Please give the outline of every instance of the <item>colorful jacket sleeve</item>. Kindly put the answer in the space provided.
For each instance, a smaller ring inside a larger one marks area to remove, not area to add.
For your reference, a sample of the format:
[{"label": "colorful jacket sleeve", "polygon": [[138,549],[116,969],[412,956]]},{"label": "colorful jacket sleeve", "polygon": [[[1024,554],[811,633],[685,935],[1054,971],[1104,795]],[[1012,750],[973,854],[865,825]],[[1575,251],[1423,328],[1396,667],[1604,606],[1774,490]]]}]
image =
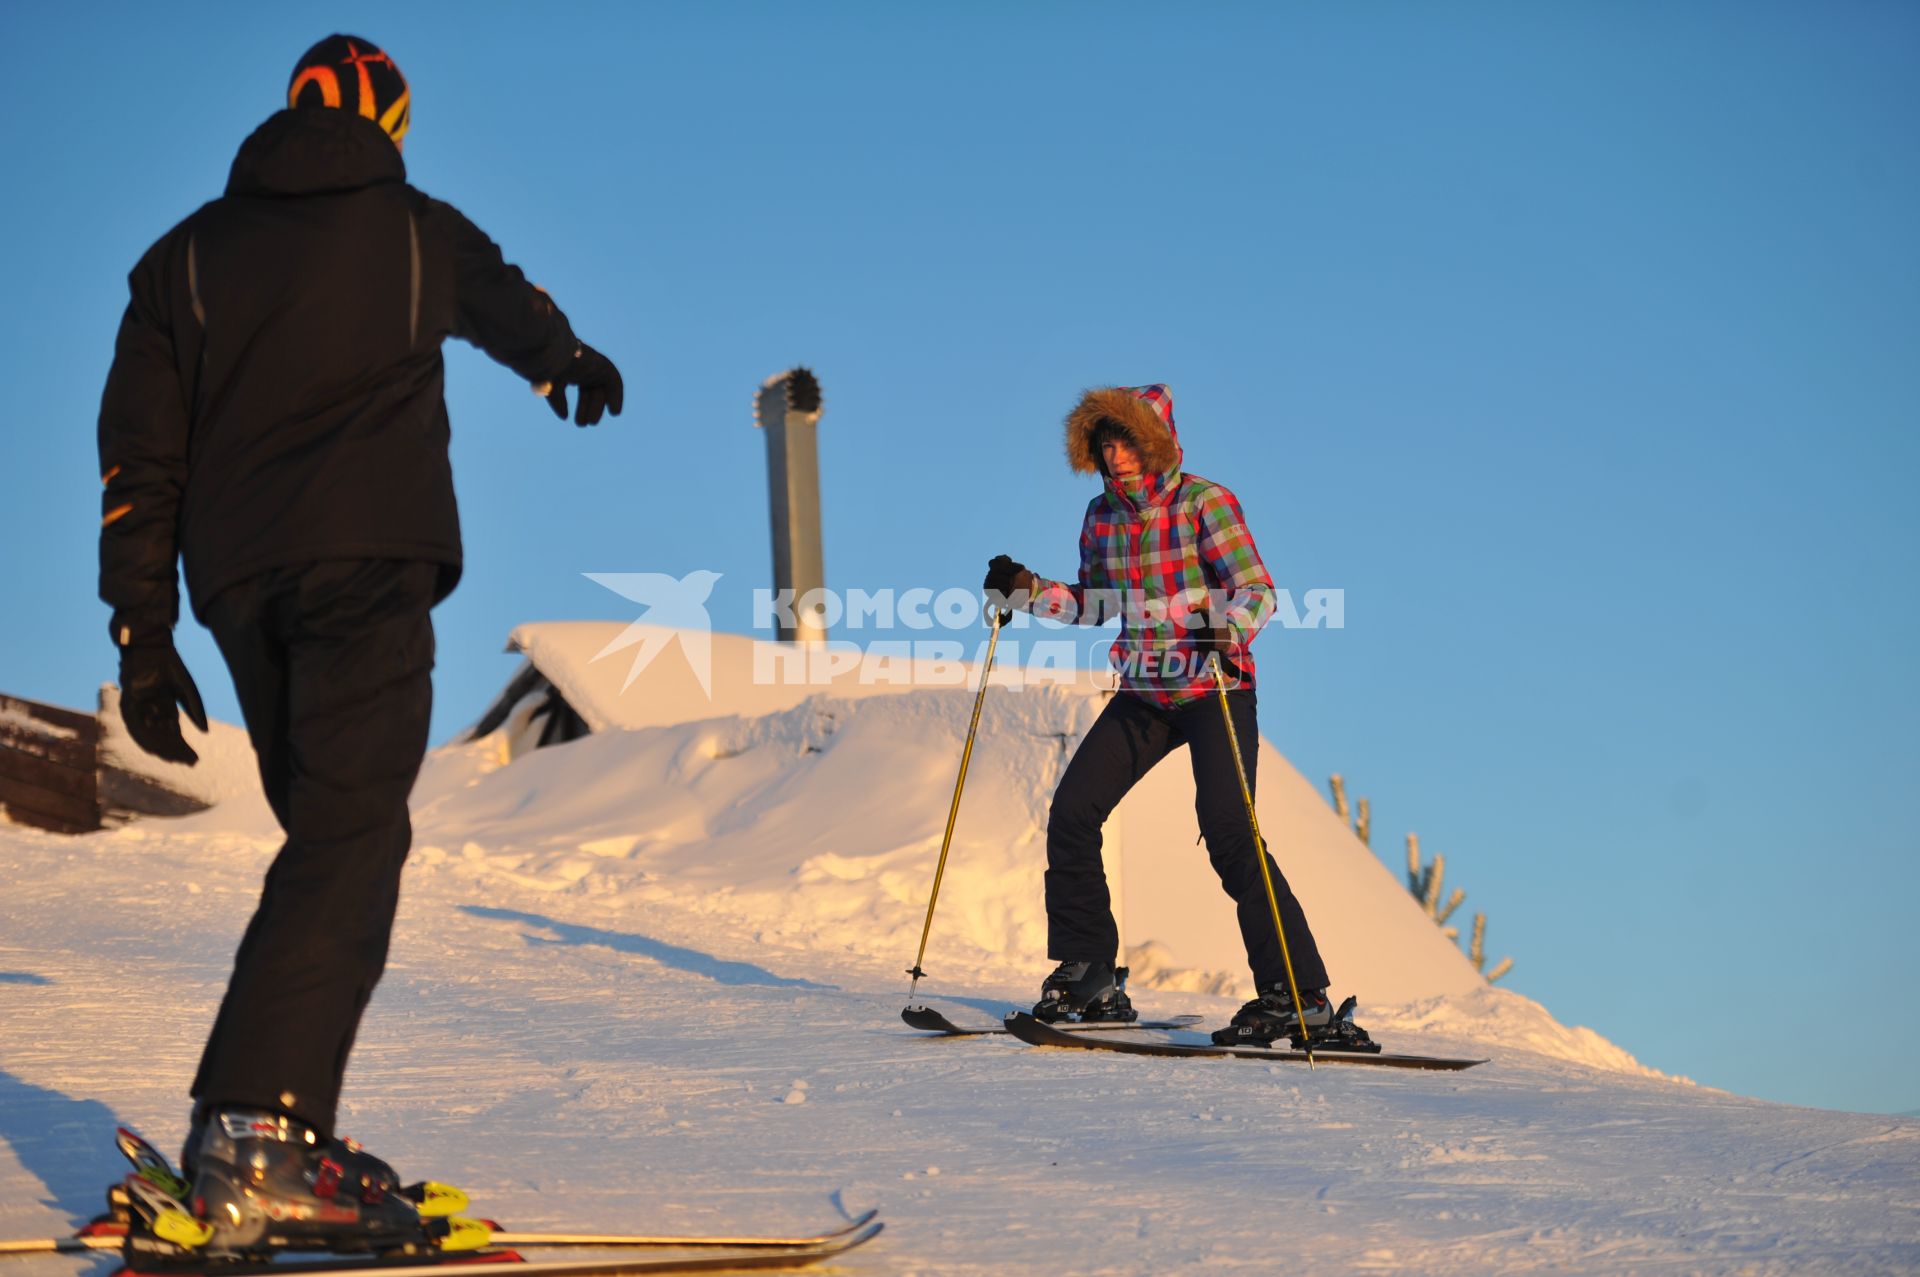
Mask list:
[{"label": "colorful jacket sleeve", "polygon": [[1211,588],[1227,592],[1224,619],[1231,629],[1235,643],[1248,644],[1274,613],[1273,581],[1260,556],[1236,497],[1227,488],[1210,483],[1199,505],[1200,533],[1198,547]]},{"label": "colorful jacket sleeve", "polygon": [[1076,581],[1070,584],[1041,577],[1033,592],[1027,610],[1037,616],[1069,623],[1100,625],[1120,614],[1120,601],[1116,592],[1095,586],[1102,578],[1102,548],[1095,530],[1097,499],[1087,511],[1079,541],[1080,563]]},{"label": "colorful jacket sleeve", "polygon": [[97,434],[103,488],[99,596],[115,610],[112,628],[116,644],[163,637],[170,631],[178,615],[179,513],[188,471],[189,408],[175,343],[177,297],[185,283],[172,277],[185,267],[177,259],[180,239],[177,231],[156,244],[129,276],[130,300],[119,327],[114,356],[103,392]]}]

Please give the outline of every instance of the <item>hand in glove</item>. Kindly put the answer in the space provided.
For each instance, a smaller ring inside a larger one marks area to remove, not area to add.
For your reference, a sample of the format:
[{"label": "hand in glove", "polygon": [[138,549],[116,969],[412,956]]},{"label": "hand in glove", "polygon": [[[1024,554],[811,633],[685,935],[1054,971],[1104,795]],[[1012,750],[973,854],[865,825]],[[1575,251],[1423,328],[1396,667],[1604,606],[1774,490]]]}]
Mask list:
[{"label": "hand in glove", "polygon": [[565,389],[570,385],[578,387],[574,421],[579,427],[599,424],[604,409],[617,417],[622,411],[624,390],[623,381],[618,369],[608,358],[583,342],[579,342],[568,366],[549,381],[534,385],[535,392],[543,395],[559,419],[565,421],[569,413]]},{"label": "hand in glove", "polygon": [[1021,590],[1033,591],[1037,588],[1039,577],[1022,564],[1003,554],[991,558],[983,584],[983,590],[1009,596]]},{"label": "hand in glove", "polygon": [[1223,672],[1232,685],[1244,680],[1244,674],[1237,661],[1246,646],[1235,638],[1230,627],[1224,622],[1216,624],[1204,611],[1193,614],[1194,627],[1190,631],[1194,649],[1204,671],[1211,674],[1212,657],[1217,655]]},{"label": "hand in glove", "polygon": [[998,610],[1001,625],[1011,620],[1011,610],[1005,605],[1011,596],[1025,590],[1030,599],[1039,586],[1039,576],[1003,553],[990,560],[982,588],[990,597],[988,602]]},{"label": "hand in glove", "polygon": [[201,732],[208,731],[208,721],[198,689],[169,639],[128,645],[120,649],[121,714],[130,736],[142,750],[161,759],[187,765],[197,763],[198,755],[182,736],[179,719],[181,707]]}]

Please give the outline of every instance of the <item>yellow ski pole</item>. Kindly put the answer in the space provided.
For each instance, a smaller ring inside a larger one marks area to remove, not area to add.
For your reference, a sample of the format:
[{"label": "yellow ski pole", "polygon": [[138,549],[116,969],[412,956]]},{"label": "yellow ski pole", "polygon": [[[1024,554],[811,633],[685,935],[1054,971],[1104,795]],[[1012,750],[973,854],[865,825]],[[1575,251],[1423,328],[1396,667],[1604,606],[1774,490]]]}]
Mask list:
[{"label": "yellow ski pole", "polygon": [[1229,706],[1226,681],[1218,652],[1209,655],[1231,751],[1254,839],[1254,851],[1264,885],[1281,951],[1289,989],[1301,1030],[1300,1039],[1311,1069],[1316,1067],[1302,1005],[1277,902],[1277,897],[1267,862],[1266,845],[1259,829],[1255,807]]},{"label": "yellow ski pole", "polygon": [[933,916],[956,822],[958,810],[986,690],[991,671],[1000,628],[1010,617],[1009,612],[990,606],[988,610],[991,618],[990,638],[959,768],[915,964],[907,972],[912,978],[908,998],[910,1007],[919,980],[926,974],[921,967],[927,945]]}]

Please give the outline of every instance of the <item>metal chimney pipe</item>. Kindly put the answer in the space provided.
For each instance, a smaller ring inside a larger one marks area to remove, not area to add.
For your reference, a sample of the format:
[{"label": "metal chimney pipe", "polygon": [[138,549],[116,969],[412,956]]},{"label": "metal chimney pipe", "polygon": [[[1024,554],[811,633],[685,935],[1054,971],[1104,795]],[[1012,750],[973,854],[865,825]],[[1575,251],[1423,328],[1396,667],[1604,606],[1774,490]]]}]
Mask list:
[{"label": "metal chimney pipe", "polygon": [[812,591],[825,589],[816,427],[822,412],[822,395],[817,377],[803,366],[767,378],[756,397],[755,426],[766,431],[774,580],[775,592],[793,591],[795,625],[776,622],[779,640],[807,643],[824,643],[827,633],[821,601],[803,609],[799,604]]}]

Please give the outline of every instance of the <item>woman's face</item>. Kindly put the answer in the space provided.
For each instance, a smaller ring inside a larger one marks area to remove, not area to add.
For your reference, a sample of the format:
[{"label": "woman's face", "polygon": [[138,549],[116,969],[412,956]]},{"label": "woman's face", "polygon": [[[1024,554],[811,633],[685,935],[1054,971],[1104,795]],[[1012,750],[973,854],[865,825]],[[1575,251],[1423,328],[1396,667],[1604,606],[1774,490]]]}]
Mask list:
[{"label": "woman's face", "polygon": [[1102,460],[1107,473],[1111,478],[1120,479],[1136,477],[1142,472],[1141,454],[1126,439],[1109,437],[1101,445]]}]

